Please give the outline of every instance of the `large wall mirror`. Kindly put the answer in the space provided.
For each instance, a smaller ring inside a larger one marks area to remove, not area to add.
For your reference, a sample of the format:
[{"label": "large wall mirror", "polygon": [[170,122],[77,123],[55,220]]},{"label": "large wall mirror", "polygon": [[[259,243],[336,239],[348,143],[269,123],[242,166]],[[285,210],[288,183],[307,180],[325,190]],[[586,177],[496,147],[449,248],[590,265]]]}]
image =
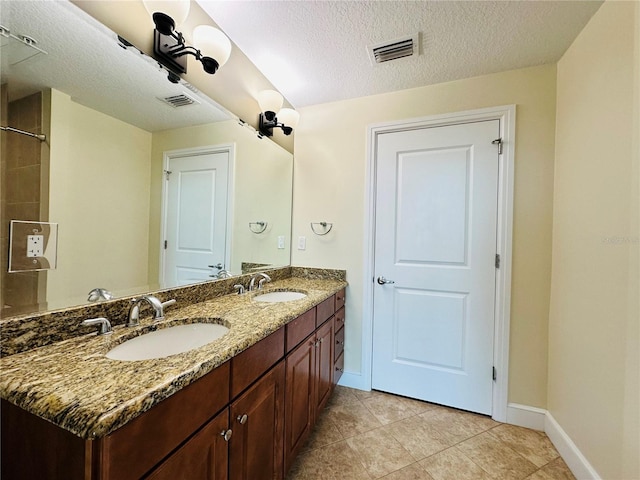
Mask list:
[{"label": "large wall mirror", "polygon": [[[2,51],[2,96],[1,125],[46,136],[46,141],[18,133],[1,131],[2,286],[1,291],[2,318],[84,304],[92,288],[106,288],[116,297],[212,279],[222,271],[235,275],[254,268],[289,265],[290,257],[293,155],[267,138],[260,139],[253,130],[187,83],[172,84],[162,67],[75,6],[67,1],[3,1],[0,12]],[[58,223],[57,266],[53,270],[8,272],[10,220]],[[24,36],[34,38],[36,47],[25,44]]]}]

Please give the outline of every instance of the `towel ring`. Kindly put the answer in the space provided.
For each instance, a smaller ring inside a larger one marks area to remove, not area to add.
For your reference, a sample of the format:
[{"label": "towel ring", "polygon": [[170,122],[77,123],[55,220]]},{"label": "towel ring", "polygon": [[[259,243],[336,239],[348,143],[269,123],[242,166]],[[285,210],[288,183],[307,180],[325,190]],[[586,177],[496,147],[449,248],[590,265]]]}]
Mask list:
[{"label": "towel ring", "polygon": [[249,228],[253,234],[262,234],[266,229],[268,225],[268,223],[263,221],[258,221],[256,222],[249,222]]},{"label": "towel ring", "polygon": [[333,225],[333,223],[324,222],[324,221],[322,222],[311,222],[310,225],[312,230],[314,234],[321,236],[327,235],[332,229]]}]

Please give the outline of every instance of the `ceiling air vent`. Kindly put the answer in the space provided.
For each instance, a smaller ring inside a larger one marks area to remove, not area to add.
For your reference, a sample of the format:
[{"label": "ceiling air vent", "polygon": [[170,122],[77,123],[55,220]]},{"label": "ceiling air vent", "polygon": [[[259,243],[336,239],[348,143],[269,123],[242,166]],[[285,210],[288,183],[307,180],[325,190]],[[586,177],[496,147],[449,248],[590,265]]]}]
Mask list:
[{"label": "ceiling air vent", "polygon": [[179,94],[161,98],[158,99],[175,108],[182,107],[195,104],[201,103],[185,93]]},{"label": "ceiling air vent", "polygon": [[418,42],[419,33],[414,35],[378,44],[367,48],[372,65],[383,63],[394,60],[407,57],[419,55]]}]

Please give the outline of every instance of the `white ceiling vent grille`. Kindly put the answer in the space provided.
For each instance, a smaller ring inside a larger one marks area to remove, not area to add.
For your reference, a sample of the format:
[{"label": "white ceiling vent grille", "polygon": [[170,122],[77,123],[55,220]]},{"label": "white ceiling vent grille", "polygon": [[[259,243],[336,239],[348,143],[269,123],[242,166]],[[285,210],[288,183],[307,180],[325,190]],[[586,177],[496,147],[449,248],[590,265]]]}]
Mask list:
[{"label": "white ceiling vent grille", "polygon": [[158,99],[163,102],[175,108],[182,107],[195,104],[199,104],[200,102],[185,93],[179,94],[161,98]]},{"label": "white ceiling vent grille", "polygon": [[367,47],[370,60],[373,65],[379,64],[398,59],[408,57],[419,55],[419,45],[418,41],[419,35],[417,33],[413,35]]}]

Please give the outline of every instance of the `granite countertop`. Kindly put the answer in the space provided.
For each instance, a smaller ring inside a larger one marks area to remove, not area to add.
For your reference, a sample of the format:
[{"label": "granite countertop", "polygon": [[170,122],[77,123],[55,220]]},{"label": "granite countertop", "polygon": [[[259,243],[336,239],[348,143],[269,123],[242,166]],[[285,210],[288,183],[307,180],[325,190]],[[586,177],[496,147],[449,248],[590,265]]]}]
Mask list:
[{"label": "granite countertop", "polygon": [[[142,319],[140,327],[132,328],[117,326],[111,336],[85,335],[9,356],[0,359],[0,397],[85,439],[99,438],[105,436],[270,334],[346,286],[343,280],[311,279],[292,277],[269,283],[261,293],[277,290],[297,290],[308,294],[304,299],[289,302],[265,303],[252,301],[255,293],[222,296],[212,300],[181,307],[177,305],[168,307],[163,321],[154,323],[150,318]],[[199,319],[210,319],[231,328],[226,335],[205,346],[183,353],[159,359],[128,362],[108,359],[104,355],[116,345],[156,326],[189,323]]]}]

